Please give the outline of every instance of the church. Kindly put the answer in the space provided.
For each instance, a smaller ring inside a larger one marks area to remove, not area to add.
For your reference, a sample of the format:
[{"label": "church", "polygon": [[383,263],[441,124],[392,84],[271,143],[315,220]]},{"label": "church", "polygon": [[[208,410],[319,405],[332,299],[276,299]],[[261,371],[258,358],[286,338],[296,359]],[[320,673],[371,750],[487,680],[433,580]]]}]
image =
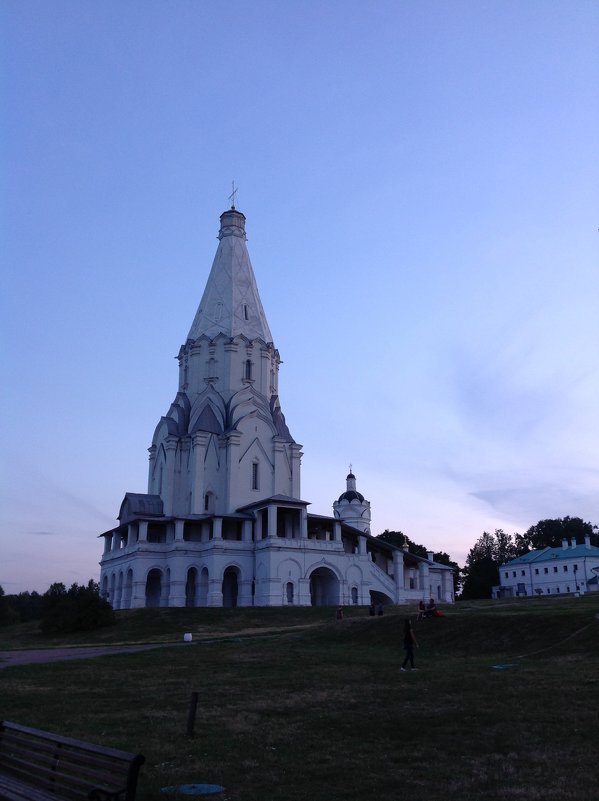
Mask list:
[{"label": "church", "polygon": [[179,355],[178,390],[170,407],[156,427],[149,449],[148,494],[126,492],[120,508],[117,526],[102,534],[104,549],[100,564],[100,590],[115,609],[150,607],[210,607],[404,604],[432,598],[444,602],[453,602],[452,568],[434,562],[432,552],[424,559],[370,535],[371,505],[359,491],[351,467],[344,490],[333,503],[333,516],[308,513],[309,503],[301,498],[301,445],[294,440],[281,408],[278,391],[280,360],[263,308],[246,244],[245,216],[233,206],[221,215],[217,250],[201,301]]}]

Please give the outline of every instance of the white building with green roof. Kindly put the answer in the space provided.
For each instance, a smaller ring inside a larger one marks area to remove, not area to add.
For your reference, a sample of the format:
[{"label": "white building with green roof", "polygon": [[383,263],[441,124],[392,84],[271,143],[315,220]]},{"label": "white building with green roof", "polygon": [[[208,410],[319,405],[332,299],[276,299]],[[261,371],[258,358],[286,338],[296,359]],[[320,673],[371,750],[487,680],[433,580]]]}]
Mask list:
[{"label": "white building with green roof", "polygon": [[500,566],[499,571],[500,585],[494,588],[493,597],[511,597],[557,595],[592,592],[599,590],[599,548],[591,545],[590,537],[586,536],[584,544],[577,544],[575,540],[562,539],[562,547],[548,547],[530,552]]}]

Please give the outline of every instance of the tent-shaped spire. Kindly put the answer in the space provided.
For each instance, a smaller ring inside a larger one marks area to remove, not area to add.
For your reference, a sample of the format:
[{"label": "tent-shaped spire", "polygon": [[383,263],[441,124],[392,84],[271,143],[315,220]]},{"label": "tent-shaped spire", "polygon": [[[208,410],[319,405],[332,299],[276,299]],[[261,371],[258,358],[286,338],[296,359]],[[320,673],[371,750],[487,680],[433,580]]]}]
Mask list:
[{"label": "tent-shaped spire", "polygon": [[231,337],[243,335],[252,340],[259,338],[268,343],[272,343],[272,337],[260,299],[255,277],[246,246],[245,215],[233,208],[220,216],[219,243],[209,277],[198,309],[187,338],[193,340],[203,335],[214,338],[219,332]]}]

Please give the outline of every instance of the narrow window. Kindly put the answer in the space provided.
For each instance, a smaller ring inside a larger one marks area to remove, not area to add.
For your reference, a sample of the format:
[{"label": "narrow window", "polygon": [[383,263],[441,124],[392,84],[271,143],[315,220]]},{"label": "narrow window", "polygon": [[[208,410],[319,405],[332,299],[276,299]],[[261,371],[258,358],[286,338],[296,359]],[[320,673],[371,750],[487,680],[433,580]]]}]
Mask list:
[{"label": "narrow window", "polygon": [[245,360],[245,379],[248,380],[252,380],[252,363],[250,359]]},{"label": "narrow window", "polygon": [[556,566],[555,565],[553,569],[555,574],[556,573],[558,572],[558,567]]},{"label": "narrow window", "polygon": [[566,572],[568,572],[568,566],[566,565],[563,566],[563,571]]},{"label": "narrow window", "polygon": [[251,480],[251,484],[252,490],[259,490],[259,465],[255,461],[252,465]]},{"label": "narrow window", "polygon": [[509,573],[507,572],[505,572],[505,578],[508,578],[509,577]]},{"label": "narrow window", "polygon": [[243,310],[244,318],[246,321],[249,320],[249,317],[247,304],[244,304],[243,306]]},{"label": "narrow window", "polygon": [[539,569],[537,568],[535,568],[535,574],[538,575],[539,573]]},{"label": "narrow window", "polygon": [[544,569],[544,574],[548,574],[548,569],[546,566]]},{"label": "narrow window", "polygon": [[521,570],[521,575],[524,576],[525,576],[525,570]]},{"label": "narrow window", "polygon": [[220,301],[216,303],[215,314],[215,321],[219,322],[222,318],[223,307],[223,303]]}]

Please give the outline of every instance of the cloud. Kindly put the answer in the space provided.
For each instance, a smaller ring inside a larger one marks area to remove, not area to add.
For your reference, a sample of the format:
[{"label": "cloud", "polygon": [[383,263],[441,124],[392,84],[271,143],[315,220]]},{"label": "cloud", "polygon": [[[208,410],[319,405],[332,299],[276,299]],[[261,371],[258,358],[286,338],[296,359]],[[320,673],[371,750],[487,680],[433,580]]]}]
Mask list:
[{"label": "cloud", "polygon": [[47,531],[31,531],[30,530],[29,535],[34,536],[59,536],[61,535],[57,532]]},{"label": "cloud", "polygon": [[519,486],[501,486],[499,481],[494,488],[478,490],[468,493],[473,497],[483,502],[497,514],[509,520],[517,521],[528,520],[531,526],[540,519],[557,518],[568,516],[592,517],[594,501],[593,493],[584,491],[581,487],[575,485],[574,476],[562,484],[552,482],[524,483]]}]

